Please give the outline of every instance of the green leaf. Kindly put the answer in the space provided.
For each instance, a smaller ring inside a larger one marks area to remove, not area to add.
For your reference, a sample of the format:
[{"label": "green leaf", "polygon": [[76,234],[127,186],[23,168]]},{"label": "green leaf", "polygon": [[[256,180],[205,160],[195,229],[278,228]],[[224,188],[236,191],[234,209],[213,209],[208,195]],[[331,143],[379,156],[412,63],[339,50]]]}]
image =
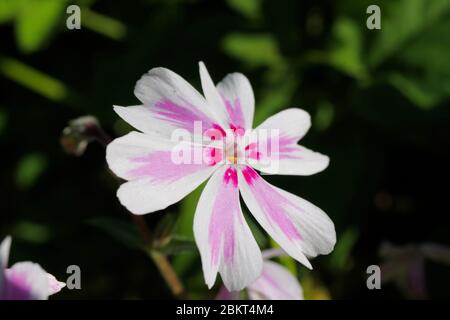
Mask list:
[{"label": "green leaf", "polygon": [[321,101],[317,109],[316,116],[315,114],[314,121],[314,128],[320,131],[324,131],[329,128],[334,118],[335,114],[334,106],[329,102],[327,101]]},{"label": "green leaf", "polygon": [[65,84],[61,81],[52,77],[51,76],[36,69],[13,58],[0,56],[0,73],[6,77],[31,90],[53,101],[61,102],[67,99],[73,94]]},{"label": "green leaf", "polygon": [[430,72],[441,73],[450,75],[450,65],[448,62],[448,58],[450,54],[450,33],[447,31],[450,30],[450,19],[448,19],[434,25],[434,26],[423,31],[419,38],[417,37],[402,50],[398,55],[398,61],[415,69],[427,70]]},{"label": "green leaf", "polygon": [[262,1],[260,0],[227,0],[228,5],[232,8],[240,13],[250,19],[257,19],[261,17],[261,9]]},{"label": "green leaf", "polygon": [[13,231],[14,237],[33,243],[40,244],[46,243],[50,238],[51,232],[48,226],[29,221],[19,221],[15,226]]},{"label": "green leaf", "polygon": [[417,77],[405,75],[397,72],[398,73],[392,73],[387,76],[387,82],[389,83],[397,89],[407,98],[413,103],[419,107],[426,110],[430,109],[444,100],[444,98],[450,95],[450,78],[445,79],[441,79],[441,81],[437,82],[439,80],[425,80]]},{"label": "green leaf", "polygon": [[272,71],[272,73],[276,73],[275,79],[268,81],[263,90],[261,90],[262,94],[255,108],[254,127],[255,127],[267,118],[280,110],[289,106],[292,98],[298,86],[298,79],[293,73],[283,68]]},{"label": "green leaf", "polygon": [[0,23],[8,22],[9,21],[13,19],[17,13],[19,8],[20,0],[0,0]]},{"label": "green leaf", "polygon": [[[184,198],[181,204],[180,212],[175,228],[175,237],[183,238],[189,240],[193,241],[194,238],[193,233],[193,221],[196,207],[202,191],[206,183],[203,183],[194,191]],[[188,272],[192,265],[198,261],[198,256],[196,250],[189,252],[181,252],[182,254],[173,257],[173,265],[175,269],[179,275],[184,275]]]},{"label": "green leaf", "polygon": [[414,42],[428,30],[445,19],[448,19],[448,15],[450,10],[450,1],[446,0],[400,0],[389,2],[381,7],[382,18],[381,19],[382,29],[378,32],[378,36],[369,55],[369,61],[372,66],[377,66],[395,54],[401,53],[408,44]]},{"label": "green leaf", "polygon": [[335,23],[333,30],[333,35],[334,43],[333,47],[330,51],[328,63],[345,73],[356,78],[364,79],[367,75],[365,66],[362,60],[362,36],[360,26],[350,19],[342,18]]},{"label": "green leaf", "polygon": [[180,213],[177,221],[175,227],[175,234],[180,236],[185,237],[192,239],[194,238],[193,233],[193,221],[196,207],[202,191],[206,183],[202,183],[197,189],[192,192],[182,200],[181,204]]},{"label": "green leaf", "polygon": [[115,19],[101,14],[91,10],[88,8],[84,8],[82,11],[81,22],[83,26],[89,29],[102,35],[110,38],[114,40],[119,40],[123,39],[126,35],[127,31],[126,25],[119,21]]},{"label": "green leaf", "polygon": [[191,239],[176,236],[171,238],[170,242],[162,247],[157,247],[155,248],[157,251],[167,255],[172,255],[181,253],[186,252],[194,252],[196,251],[196,247],[195,242]]},{"label": "green leaf", "polygon": [[132,249],[144,249],[144,244],[142,241],[136,226],[130,222],[124,221],[119,219],[107,217],[98,217],[87,220],[87,222],[89,225],[97,227],[113,237],[115,239],[126,246]]},{"label": "green leaf", "polygon": [[283,59],[280,53],[278,45],[275,39],[271,35],[265,34],[252,34],[232,33],[225,37],[222,44],[225,52],[231,56],[236,58],[251,67],[267,66],[272,67],[283,65]]},{"label": "green leaf", "polygon": [[162,245],[162,246],[171,241],[173,232],[176,222],[176,218],[175,214],[171,212],[167,212],[159,221],[153,232],[153,237],[154,245]]},{"label": "green leaf", "polygon": [[16,170],[16,182],[17,186],[21,189],[27,189],[33,186],[36,182],[39,177],[45,169],[47,165],[47,158],[43,154],[37,153],[32,153],[22,158],[18,164]]},{"label": "green leaf", "polygon": [[50,36],[55,30],[62,17],[65,13],[66,4],[66,0],[27,0],[22,3],[16,22],[16,39],[19,47],[23,52],[30,53],[38,50],[43,46]]},{"label": "green leaf", "polygon": [[330,256],[330,269],[338,271],[343,271],[348,265],[350,254],[358,238],[358,232],[356,228],[350,227],[340,236],[332,253]]}]

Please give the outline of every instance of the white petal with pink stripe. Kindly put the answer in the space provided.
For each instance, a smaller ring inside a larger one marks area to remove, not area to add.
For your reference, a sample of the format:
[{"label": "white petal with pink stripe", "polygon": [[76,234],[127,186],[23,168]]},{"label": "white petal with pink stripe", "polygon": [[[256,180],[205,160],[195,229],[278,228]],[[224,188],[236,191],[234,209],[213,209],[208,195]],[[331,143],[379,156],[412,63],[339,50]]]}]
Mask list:
[{"label": "white petal with pink stripe", "polygon": [[312,270],[312,266],[306,257],[314,257],[320,254],[327,254],[332,251],[336,240],[336,235],[333,222],[329,218],[321,209],[301,198],[271,185],[264,180],[258,173],[248,166],[243,166],[239,173],[239,187],[245,203],[253,215],[259,223],[266,231],[288,254]]},{"label": "white petal with pink stripe", "polygon": [[175,129],[184,129],[193,134],[195,122],[201,122],[205,130],[211,127],[220,120],[214,117],[215,112],[210,107],[203,96],[185,80],[174,72],[164,68],[153,68],[137,82],[135,89],[135,95],[142,103],[142,105],[125,107],[115,106],[114,110],[128,123],[138,130],[147,133],[157,133],[169,139]]},{"label": "white petal with pink stripe", "polygon": [[209,288],[213,286],[218,272],[220,273],[225,286],[230,291],[241,290],[256,279],[260,275],[262,268],[262,257],[261,252],[245,220],[241,209],[239,200],[238,177],[235,168],[224,166],[216,171],[205,187],[200,198],[194,217],[194,231],[195,239],[201,255],[205,281]]},{"label": "white petal with pink stripe", "polygon": [[[117,139],[108,145],[106,157],[110,169],[118,176],[129,181],[121,185],[117,193],[119,200],[127,209],[136,214],[143,214],[163,209],[170,205],[179,201],[191,192],[210,176],[215,169],[215,163],[203,156],[210,148],[187,143],[179,150],[181,155],[179,160],[174,158],[175,153],[174,148],[177,143],[153,134],[145,134],[137,132],[132,132],[122,137]],[[186,158],[182,156],[190,155],[190,161],[185,162]]]},{"label": "white petal with pink stripe", "polygon": [[254,168],[266,173],[273,174],[296,175],[311,175],[319,172],[325,169],[329,163],[329,157],[296,144],[306,133],[310,127],[311,123],[310,117],[308,113],[301,109],[291,108],[280,112],[269,118],[256,128],[252,134],[251,142],[247,148],[251,164]]}]

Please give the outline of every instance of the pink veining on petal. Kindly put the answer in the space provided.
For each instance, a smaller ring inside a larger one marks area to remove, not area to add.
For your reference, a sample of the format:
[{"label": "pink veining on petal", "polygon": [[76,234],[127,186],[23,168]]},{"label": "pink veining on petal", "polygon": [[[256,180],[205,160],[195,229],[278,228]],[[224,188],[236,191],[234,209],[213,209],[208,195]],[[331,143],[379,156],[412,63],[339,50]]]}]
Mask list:
[{"label": "pink veining on petal", "polygon": [[[269,139],[259,142],[259,148],[257,145],[252,147],[250,150],[256,149],[258,151],[249,153],[249,157],[258,159],[263,156],[270,158],[276,157],[280,160],[285,159],[303,159],[297,153],[303,149],[297,144],[297,138],[285,135],[274,137],[270,137]],[[256,144],[252,143],[249,145]]]},{"label": "pink veining on petal", "polygon": [[257,291],[268,300],[273,299],[288,299],[292,298],[290,293],[285,289],[281,283],[272,277],[272,276],[268,270],[263,270],[261,276],[256,280],[254,284],[252,284],[252,289]]},{"label": "pink veining on petal", "polygon": [[251,189],[256,200],[264,213],[270,222],[278,226],[281,231],[285,234],[288,239],[292,240],[303,239],[291,220],[286,210],[289,206],[303,212],[303,210],[294,204],[276,190],[261,178],[256,171],[246,165],[241,171],[245,180]]},{"label": "pink veining on petal", "polygon": [[194,122],[201,121],[204,128],[209,128],[213,125],[211,120],[208,116],[201,112],[197,110],[192,106],[185,102],[186,106],[181,105],[177,104],[172,101],[167,99],[163,99],[155,103],[154,108],[149,109],[155,113],[158,118],[169,122],[181,128],[183,128],[191,132],[194,132]]},{"label": "pink veining on petal", "polygon": [[129,171],[128,174],[134,177],[149,177],[156,181],[166,181],[171,182],[193,173],[198,170],[202,169],[204,163],[197,164],[192,161],[189,163],[175,163],[172,158],[172,151],[157,151],[147,155],[131,158],[130,161],[137,163],[141,163],[143,164]]},{"label": "pink veining on petal", "polygon": [[251,168],[247,166],[246,166],[242,169],[242,173],[246,181],[249,185],[253,185],[253,181],[257,179],[259,176],[256,171]]},{"label": "pink veining on petal", "polygon": [[213,265],[218,265],[221,251],[223,247],[222,255],[223,253],[224,263],[232,263],[235,250],[235,223],[240,220],[239,197],[237,185],[237,174],[236,169],[230,167],[225,172],[222,183],[217,193],[213,206],[209,228],[209,241],[211,248],[211,261]]},{"label": "pink veining on petal", "polygon": [[245,127],[245,121],[240,101],[237,97],[233,102],[233,103],[228,99],[222,96],[225,106],[230,118],[231,122],[237,127],[241,127],[241,128]]},{"label": "pink veining on petal", "polygon": [[295,153],[303,150],[298,146],[297,142],[297,138],[293,137],[285,136],[282,135],[279,140],[279,159],[302,159],[302,157]]}]

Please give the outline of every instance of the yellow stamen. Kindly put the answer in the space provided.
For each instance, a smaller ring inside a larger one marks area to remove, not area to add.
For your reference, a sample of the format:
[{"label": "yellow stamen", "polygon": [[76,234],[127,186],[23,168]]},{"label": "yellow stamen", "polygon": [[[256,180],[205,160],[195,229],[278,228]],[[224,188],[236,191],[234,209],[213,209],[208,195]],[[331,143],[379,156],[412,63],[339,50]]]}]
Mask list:
[{"label": "yellow stamen", "polygon": [[232,163],[235,164],[237,163],[237,157],[233,155],[234,156],[227,156],[227,160]]}]

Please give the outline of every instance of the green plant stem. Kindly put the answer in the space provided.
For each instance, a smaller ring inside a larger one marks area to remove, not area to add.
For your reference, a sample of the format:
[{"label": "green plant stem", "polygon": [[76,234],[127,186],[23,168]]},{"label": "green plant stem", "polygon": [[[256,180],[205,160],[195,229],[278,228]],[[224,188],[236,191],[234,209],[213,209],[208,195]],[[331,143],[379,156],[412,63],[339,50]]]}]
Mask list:
[{"label": "green plant stem", "polygon": [[179,299],[182,299],[186,297],[185,289],[178,277],[170,262],[167,258],[167,256],[158,251],[153,249],[153,236],[145,221],[142,216],[131,214],[132,221],[134,222],[140,232],[145,244],[147,248],[147,252],[149,256],[155,264],[171,291],[174,296]]},{"label": "green plant stem", "polygon": [[161,274],[165,280],[171,290],[173,295],[177,298],[181,299],[186,298],[184,287],[166,256],[163,254],[154,250],[149,250],[149,255],[152,259],[158,268]]}]

